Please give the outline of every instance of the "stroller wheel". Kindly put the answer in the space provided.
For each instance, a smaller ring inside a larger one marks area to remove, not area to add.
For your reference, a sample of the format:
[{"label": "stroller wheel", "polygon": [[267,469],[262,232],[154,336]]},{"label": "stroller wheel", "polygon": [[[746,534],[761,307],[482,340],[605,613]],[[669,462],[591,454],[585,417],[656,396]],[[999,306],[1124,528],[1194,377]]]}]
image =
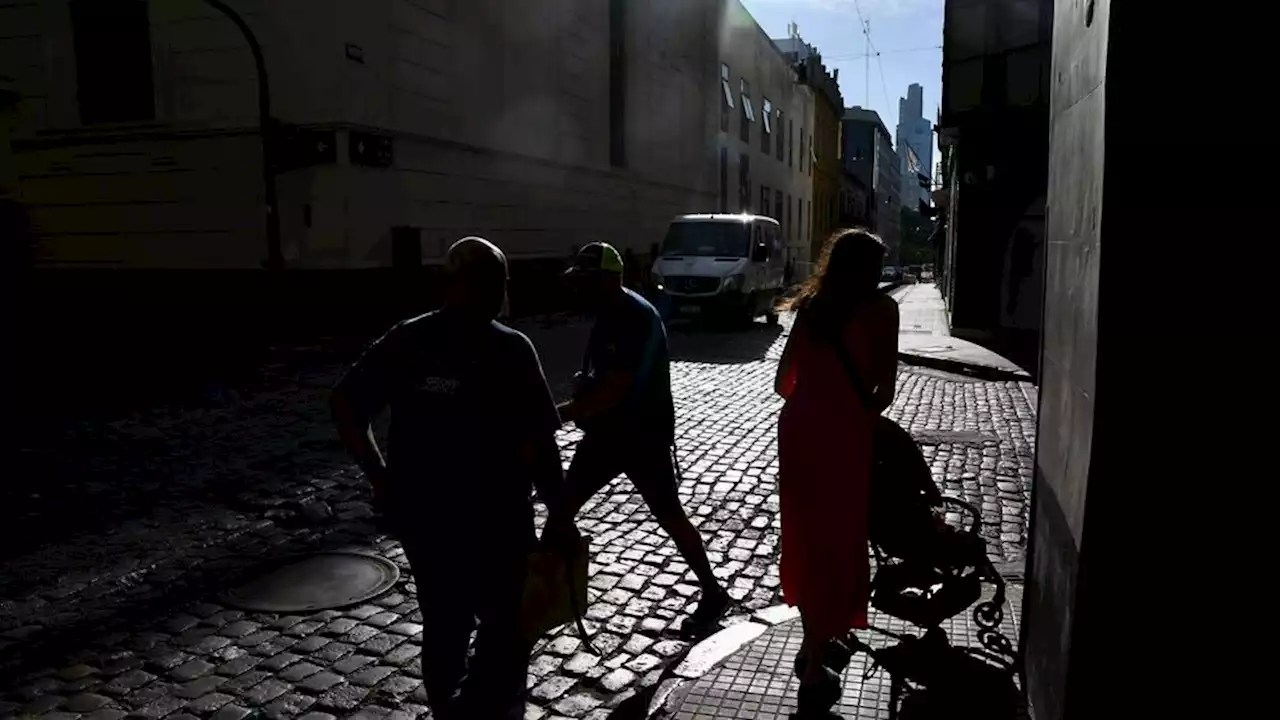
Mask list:
[{"label": "stroller wheel", "polygon": [[1010,657],[1014,657],[1014,650],[1011,641],[1004,635],[991,630],[984,630],[979,632],[979,639],[984,648],[992,652]]},{"label": "stroller wheel", "polygon": [[1003,609],[998,605],[991,602],[983,602],[974,609],[973,618],[978,625],[985,628],[994,628],[999,626],[1003,619]]}]

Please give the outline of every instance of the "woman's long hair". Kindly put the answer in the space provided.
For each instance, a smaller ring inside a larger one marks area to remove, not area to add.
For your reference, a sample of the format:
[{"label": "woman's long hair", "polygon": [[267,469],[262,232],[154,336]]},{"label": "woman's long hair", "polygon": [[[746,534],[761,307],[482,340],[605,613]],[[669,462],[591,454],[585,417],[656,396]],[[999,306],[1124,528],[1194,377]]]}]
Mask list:
[{"label": "woman's long hair", "polygon": [[827,242],[816,269],[793,296],[785,299],[781,305],[782,310],[803,311],[817,323],[829,328],[840,324],[849,317],[860,301],[873,295],[878,289],[886,247],[878,236],[863,228],[838,230]]}]

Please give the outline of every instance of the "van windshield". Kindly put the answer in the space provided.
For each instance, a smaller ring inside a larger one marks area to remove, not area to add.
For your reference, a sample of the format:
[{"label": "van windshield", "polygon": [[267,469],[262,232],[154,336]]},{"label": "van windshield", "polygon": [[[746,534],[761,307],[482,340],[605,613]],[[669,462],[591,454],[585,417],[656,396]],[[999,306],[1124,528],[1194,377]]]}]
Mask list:
[{"label": "van windshield", "polygon": [[749,224],[738,222],[678,222],[670,225],[662,247],[662,255],[722,256],[727,257],[747,257],[749,249]]}]

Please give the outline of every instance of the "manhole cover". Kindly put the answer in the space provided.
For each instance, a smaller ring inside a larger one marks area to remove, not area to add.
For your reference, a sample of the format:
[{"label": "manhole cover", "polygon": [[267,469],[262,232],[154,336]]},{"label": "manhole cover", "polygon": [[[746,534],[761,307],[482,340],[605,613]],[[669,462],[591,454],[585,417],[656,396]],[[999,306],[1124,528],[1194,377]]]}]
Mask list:
[{"label": "manhole cover", "polygon": [[224,604],[243,610],[279,613],[313,611],[343,607],[367,601],[389,590],[400,578],[399,568],[392,562],[379,556],[353,552],[326,552],[297,558],[275,567],[223,595]]}]

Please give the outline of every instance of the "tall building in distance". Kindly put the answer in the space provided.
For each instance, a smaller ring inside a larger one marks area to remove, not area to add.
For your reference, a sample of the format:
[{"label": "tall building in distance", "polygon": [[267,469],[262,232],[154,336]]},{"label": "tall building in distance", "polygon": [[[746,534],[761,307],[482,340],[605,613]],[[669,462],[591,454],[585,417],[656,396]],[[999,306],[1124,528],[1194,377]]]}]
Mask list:
[{"label": "tall building in distance", "polygon": [[872,203],[867,215],[870,227],[884,240],[889,250],[885,264],[898,265],[900,260],[900,211],[906,201],[899,195],[903,184],[899,170],[901,162],[893,147],[890,134],[877,111],[855,106],[846,108],[842,120],[842,161],[847,172],[871,189]]},{"label": "tall building in distance", "polygon": [[933,161],[932,154],[933,143],[931,122],[923,117],[923,89],[920,84],[914,83],[908,86],[907,96],[899,100],[899,119],[896,131],[896,149],[899,157],[901,177],[900,195],[903,206],[916,209],[921,202],[929,203],[929,183],[932,176]]}]

